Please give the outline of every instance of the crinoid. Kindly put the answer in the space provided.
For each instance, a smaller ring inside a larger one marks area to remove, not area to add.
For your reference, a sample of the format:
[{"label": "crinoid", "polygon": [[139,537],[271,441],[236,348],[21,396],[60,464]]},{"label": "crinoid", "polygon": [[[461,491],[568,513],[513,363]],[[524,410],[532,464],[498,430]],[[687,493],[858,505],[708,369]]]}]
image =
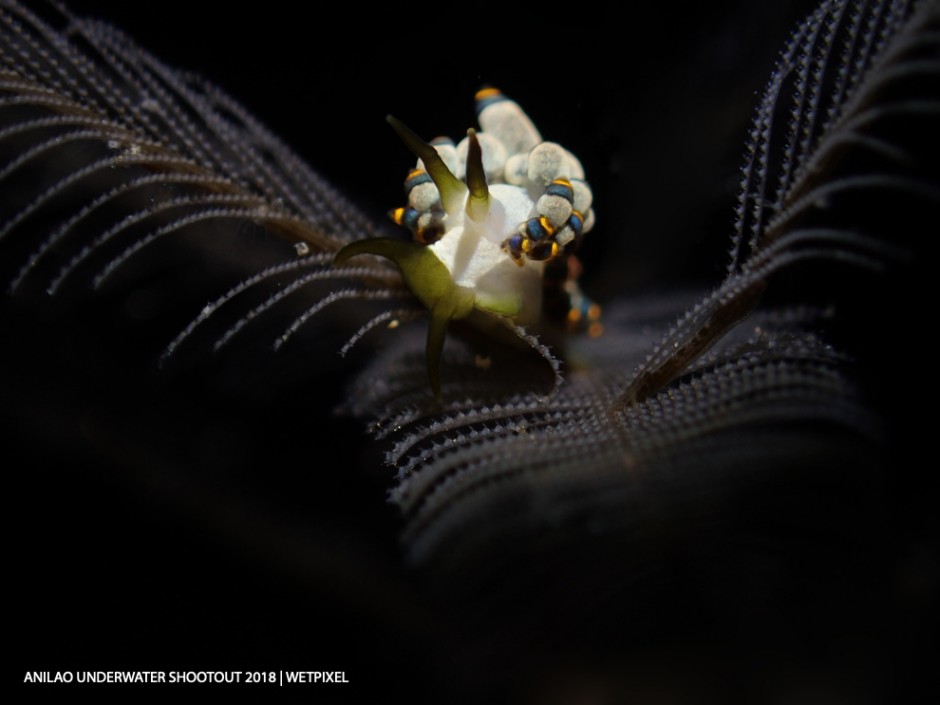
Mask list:
[{"label": "crinoid", "polygon": [[[936,0],[822,0],[784,42],[747,130],[746,112],[710,97],[707,65],[672,70],[670,62],[709,51],[719,64],[770,9],[739,2],[740,26],[693,2],[638,9],[634,21],[652,33],[627,42],[614,24],[547,58],[545,36],[521,30],[514,43],[472,26],[475,52],[465,80],[452,63],[408,55],[409,79],[385,86],[385,53],[370,66],[324,67],[325,88],[300,101],[297,77],[260,101],[266,111],[281,100],[304,128],[283,141],[210,80],[172,67],[117,29],[54,4],[1,1],[0,22],[0,276],[3,282],[5,413],[26,547],[14,571],[39,624],[18,633],[30,669],[46,658],[50,631],[103,632],[114,648],[91,652],[109,658],[167,658],[155,645],[174,641],[179,658],[197,659],[209,647],[252,661],[245,668],[346,668],[376,698],[425,680],[428,701],[573,701],[602,692],[619,701],[662,689],[674,697],[712,684],[716,654],[731,655],[764,701],[778,693],[901,695],[930,657],[919,642],[936,610],[935,496],[917,470],[929,433],[914,394],[929,396],[927,349],[919,338],[931,281],[926,240],[940,225],[940,5]],[[716,153],[737,125],[744,148],[736,203],[719,156],[705,168],[684,137],[694,125]],[[179,620],[170,608],[131,631],[126,615],[179,593]],[[634,281],[644,265],[661,272],[665,260],[687,263],[650,292]],[[72,595],[59,589],[88,559],[99,579]],[[307,29],[277,25],[278,45],[309,49]],[[755,90],[739,67],[727,71],[739,97]],[[484,80],[501,86],[478,93],[478,131],[470,118],[471,96]],[[713,165],[718,173],[693,195],[686,184]],[[299,156],[301,152],[343,185],[344,196]],[[724,216],[695,206],[728,195]],[[425,138],[471,129],[461,144]],[[623,66],[603,63],[614,41]],[[586,72],[583,57],[602,62],[600,71]],[[404,197],[391,186],[406,174]],[[52,658],[73,657],[66,643]]]}]

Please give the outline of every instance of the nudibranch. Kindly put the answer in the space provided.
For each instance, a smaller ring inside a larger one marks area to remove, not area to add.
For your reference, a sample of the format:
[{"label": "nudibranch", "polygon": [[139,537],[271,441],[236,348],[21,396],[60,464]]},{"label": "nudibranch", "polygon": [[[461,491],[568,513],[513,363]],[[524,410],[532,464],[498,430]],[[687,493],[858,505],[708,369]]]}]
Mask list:
[{"label": "nudibranch", "polygon": [[373,238],[351,242],[338,252],[333,262],[338,265],[357,255],[372,254],[389,258],[399,266],[407,286],[430,312],[426,351],[429,378],[436,400],[441,400],[439,366],[448,322],[466,317],[475,309],[525,325],[538,323],[542,310],[543,278],[547,264],[569,252],[593,226],[592,193],[579,160],[561,145],[545,141],[521,107],[494,88],[484,88],[475,95],[480,131],[470,129],[458,145],[444,137],[428,143],[391,115],[386,119],[418,160],[405,179],[407,205],[389,212],[392,219],[412,232],[413,241]]}]

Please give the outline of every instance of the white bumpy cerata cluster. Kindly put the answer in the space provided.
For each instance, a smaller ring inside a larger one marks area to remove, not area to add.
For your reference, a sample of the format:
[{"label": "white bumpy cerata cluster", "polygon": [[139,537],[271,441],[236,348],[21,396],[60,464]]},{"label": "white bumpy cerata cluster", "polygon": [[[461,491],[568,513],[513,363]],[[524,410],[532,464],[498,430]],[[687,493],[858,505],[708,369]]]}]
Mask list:
[{"label": "white bumpy cerata cluster", "polygon": [[[339,251],[333,261],[338,266],[355,256],[370,254],[389,258],[400,268],[405,284],[430,313],[426,350],[429,378],[436,399],[441,400],[439,366],[448,322],[469,317],[476,309],[512,325],[537,323],[542,313],[543,277],[546,263],[568,251],[593,224],[592,196],[579,161],[560,145],[543,141],[535,127],[518,105],[491,88],[477,93],[480,133],[471,129],[459,144],[440,138],[428,144],[391,115],[388,121],[419,160],[405,180],[408,205],[391,212],[392,219],[413,231],[415,242],[382,237],[353,241]],[[568,304],[568,322],[588,319],[597,328],[598,307],[581,294],[569,265],[557,285]]]},{"label": "white bumpy cerata cluster", "polygon": [[539,318],[543,263],[565,253],[593,224],[592,195],[579,160],[560,144],[545,142],[522,108],[493,88],[480,90],[476,97],[480,132],[471,131],[457,144],[446,138],[436,138],[430,144],[438,158],[428,159],[426,147],[419,151],[414,143],[416,136],[394,119],[389,120],[410,148],[421,157],[404,182],[409,205],[391,212],[394,221],[410,229],[418,241],[429,245],[458,285],[474,289],[478,307],[511,315],[519,322],[528,323]]}]

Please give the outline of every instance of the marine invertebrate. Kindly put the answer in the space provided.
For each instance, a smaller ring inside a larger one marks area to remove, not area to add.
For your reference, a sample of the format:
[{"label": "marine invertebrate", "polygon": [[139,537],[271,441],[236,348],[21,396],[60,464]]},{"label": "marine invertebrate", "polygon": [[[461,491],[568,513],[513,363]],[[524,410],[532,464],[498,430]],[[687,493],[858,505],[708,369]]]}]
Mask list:
[{"label": "marine invertebrate", "polygon": [[535,324],[541,317],[544,264],[573,248],[593,225],[592,195],[579,160],[558,144],[543,141],[535,127],[517,104],[490,87],[477,93],[479,119],[483,132],[468,131],[467,137],[457,145],[443,138],[430,145],[390,115],[389,122],[420,160],[404,182],[409,206],[392,211],[392,220],[411,229],[417,242],[409,243],[387,238],[357,240],[338,252],[333,262],[340,266],[359,254],[381,255],[395,262],[412,292],[429,310],[430,319],[426,349],[430,383],[436,399],[441,400],[439,364],[448,322],[467,317],[475,310],[496,315],[496,321]]},{"label": "marine invertebrate", "polygon": [[[940,196],[936,137],[937,3],[822,3],[794,31],[769,82],[747,144],[732,244],[732,265],[716,288],[692,301],[659,299],[660,308],[621,300],[605,307],[606,332],[602,341],[579,340],[571,353],[581,364],[551,401],[541,400],[509,373],[479,372],[468,347],[454,363],[468,397],[437,412],[415,398],[423,377],[414,363],[419,341],[406,339],[368,365],[347,403],[354,414],[372,419],[371,432],[387,449],[386,460],[400,478],[391,496],[406,517],[405,541],[410,559],[430,573],[445,601],[482,601],[502,619],[526,619],[479,597],[497,583],[509,594],[528,589],[546,597],[528,616],[565,604],[576,610],[582,602],[543,585],[570,585],[586,569],[611,599],[593,607],[618,624],[632,625],[638,616],[617,599],[642,566],[629,563],[639,537],[665,520],[687,521],[687,501],[718,521],[758,505],[796,532],[819,530],[830,518],[823,512],[806,527],[775,504],[774,493],[826,491],[816,481],[849,488],[843,467],[877,475],[886,432],[886,421],[868,400],[903,395],[906,386],[872,371],[894,358],[877,329],[918,298],[909,267],[926,223],[937,223]],[[688,493],[724,485],[732,495],[753,481],[763,488],[735,509],[717,509],[707,497],[692,500]],[[538,565],[539,587],[528,573],[516,565]],[[864,501],[845,511],[866,511]]]},{"label": "marine invertebrate", "polygon": [[[334,254],[350,242],[392,233],[334,191],[290,149],[211,83],[167,66],[115,29],[44,4],[40,15],[16,1],[2,3],[0,122],[2,273],[13,294],[3,299],[10,364],[0,366],[16,441],[28,487],[24,524],[50,523],[57,538],[80,535],[93,513],[109,517],[88,546],[122,539],[139,512],[109,515],[134,499],[114,491],[100,500],[94,478],[106,472],[220,533],[239,564],[283,560],[277,586],[304,575],[294,613],[335,620],[336,650],[368,648],[377,661],[425,672],[416,652],[445,653],[442,671],[507,655],[513,673],[482,667],[460,682],[551,683],[555,665],[602,655],[615,671],[647,642],[698,628],[710,647],[713,630],[750,648],[877,632],[879,617],[890,623],[909,555],[887,536],[918,537],[918,524],[936,505],[903,460],[924,422],[905,394],[923,387],[911,315],[931,279],[911,270],[937,214],[937,2],[822,2],[797,28],[779,58],[747,144],[731,266],[714,291],[626,299],[614,292],[605,312],[605,338],[571,337],[567,379],[551,399],[540,393],[546,366],[528,364],[529,353],[465,331],[444,344],[441,404],[428,395],[424,331],[393,325],[425,311],[394,265],[367,256],[333,268]],[[96,585],[70,604],[59,588],[69,567],[86,570],[75,557],[65,568],[24,560],[24,588],[46,626],[23,635],[30,654],[43,653],[62,613],[93,632],[115,593]],[[393,327],[363,366],[339,364],[334,350],[386,323]],[[231,594],[230,607],[253,603],[241,575],[214,583],[200,607]],[[341,640],[355,621],[381,634],[364,645]],[[172,572],[173,559],[146,565],[137,586]],[[181,569],[166,594],[204,579],[204,572]],[[114,642],[145,648],[142,637],[111,623]],[[124,564],[98,567],[117,584],[125,583]],[[302,653],[319,622],[289,645]],[[382,512],[382,493],[390,487],[396,513]],[[399,217],[430,240],[418,215]],[[388,538],[398,532],[408,571]],[[337,400],[355,423],[329,414]],[[526,255],[521,241],[502,255]],[[62,470],[37,469],[48,456]],[[617,233],[626,219],[603,219]],[[49,540],[63,562],[72,554]],[[194,542],[188,523],[179,544]]]}]

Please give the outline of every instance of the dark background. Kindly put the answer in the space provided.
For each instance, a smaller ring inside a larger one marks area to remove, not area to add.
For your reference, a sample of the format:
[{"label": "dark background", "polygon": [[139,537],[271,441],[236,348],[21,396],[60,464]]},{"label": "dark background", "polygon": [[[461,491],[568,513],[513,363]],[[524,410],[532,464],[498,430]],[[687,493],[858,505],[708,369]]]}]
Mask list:
[{"label": "dark background", "polygon": [[[200,670],[344,670],[352,684],[288,692],[240,691],[326,702],[397,696],[416,702],[472,701],[488,679],[463,671],[453,644],[422,596],[422,579],[400,565],[397,515],[384,498],[394,479],[356,421],[333,417],[355,360],[315,359],[305,386],[274,379],[266,389],[154,374],[151,358],[161,349],[159,335],[114,327],[102,315],[44,322],[35,308],[10,307],[6,319],[4,374],[10,477],[11,613],[18,627],[7,636],[16,658],[13,683],[27,670],[131,669]],[[428,138],[440,133],[457,136],[473,123],[473,91],[493,83],[522,104],[546,138],[562,143],[582,159],[595,194],[598,223],[583,250],[589,291],[601,300],[642,290],[717,283],[721,275],[748,121],[780,46],[812,2],[676,2],[628,8],[626,24],[590,4],[573,4],[565,17],[543,8],[529,14],[506,13],[502,4],[469,4],[455,10],[397,4],[377,18],[357,2],[331,8],[328,17],[317,4],[267,2],[239,12],[233,5],[164,1],[134,3],[71,2],[74,12],[109,19],[170,65],[196,70],[231,93],[321,173],[377,219],[401,201],[401,180],[412,159],[383,120],[391,112]],[[198,698],[236,694],[209,686],[172,692]],[[97,688],[91,696],[137,697],[147,691]],[[74,694],[47,686],[26,689],[23,695]]]},{"label": "dark background", "polygon": [[185,2],[119,4],[87,2],[72,5],[78,12],[109,19],[170,64],[202,73],[238,99],[321,173],[379,219],[402,199],[401,182],[412,158],[383,120],[393,113],[427,139],[439,134],[460,137],[473,123],[473,93],[487,83],[519,101],[547,139],[562,143],[581,158],[596,194],[600,243],[582,253],[589,260],[609,256],[618,266],[605,268],[604,290],[617,293],[691,271],[712,279],[724,265],[723,253],[714,258],[712,248],[725,249],[749,119],[785,39],[795,23],[816,3],[806,0],[760,4],[735,1],[708,3],[683,1],[631,4],[625,23],[595,3],[580,4],[562,18],[549,11],[522,12],[494,2],[449,8],[433,5],[392,6],[364,26],[365,7],[355,3],[331,5],[328,16],[318,17],[319,5],[303,6],[273,1],[248,13]]}]

